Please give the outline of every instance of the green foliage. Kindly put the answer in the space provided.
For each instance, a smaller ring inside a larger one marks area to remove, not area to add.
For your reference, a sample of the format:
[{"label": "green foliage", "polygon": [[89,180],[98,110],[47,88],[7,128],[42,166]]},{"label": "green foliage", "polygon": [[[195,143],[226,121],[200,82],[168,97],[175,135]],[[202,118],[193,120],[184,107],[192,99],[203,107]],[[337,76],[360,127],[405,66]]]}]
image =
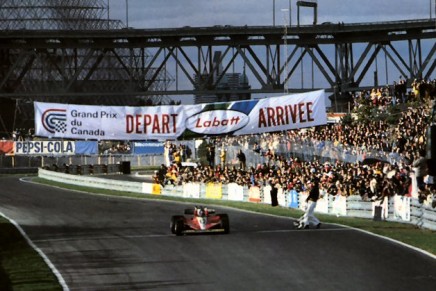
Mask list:
[{"label": "green foliage", "polygon": [[388,108],[388,113],[386,118],[386,122],[390,125],[394,125],[398,124],[399,120],[401,117],[401,108],[397,105],[389,107]]},{"label": "green foliage", "polygon": [[387,112],[376,112],[372,115],[373,121],[385,121],[389,115]]},{"label": "green foliage", "polygon": [[408,103],[408,106],[414,108],[414,109],[419,108],[421,108],[423,106],[422,102],[418,101],[412,101]]},{"label": "green foliage", "polygon": [[341,123],[344,125],[351,125],[353,123],[353,119],[351,115],[352,114],[347,114],[341,118]]},{"label": "green foliage", "polygon": [[[380,111],[378,108],[371,105],[362,105],[354,109],[355,114],[356,112],[357,119],[359,123],[368,124],[375,121],[384,121],[390,125],[396,125],[401,117],[401,114],[403,110],[401,106],[397,105],[393,106],[387,106],[386,109],[388,111]],[[409,103],[408,106],[419,106],[415,103]]]},{"label": "green foliage", "polygon": [[371,115],[372,111],[371,110],[371,106],[367,106],[363,105],[355,109],[355,114],[356,112],[357,118],[359,123],[367,124],[369,123],[371,119]]}]

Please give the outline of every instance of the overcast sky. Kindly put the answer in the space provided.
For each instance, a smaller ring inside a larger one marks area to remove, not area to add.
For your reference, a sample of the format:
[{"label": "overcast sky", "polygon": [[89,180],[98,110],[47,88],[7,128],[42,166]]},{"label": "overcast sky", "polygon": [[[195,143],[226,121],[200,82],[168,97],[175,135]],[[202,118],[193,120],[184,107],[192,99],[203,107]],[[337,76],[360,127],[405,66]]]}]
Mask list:
[{"label": "overcast sky", "polygon": [[[296,0],[182,0],[103,0],[109,1],[110,13],[110,18],[122,20],[126,25],[126,2],[128,2],[128,26],[136,28],[154,28],[196,26],[233,25],[273,25],[273,4],[275,1],[275,21],[276,25],[284,25],[284,14],[281,10],[288,7],[291,1],[292,23],[296,24],[297,18]],[[385,21],[430,18],[430,9],[432,18],[435,18],[435,0],[318,0],[318,23],[327,22],[342,22],[349,23],[375,21]],[[313,10],[309,8],[300,8],[300,24],[311,24],[313,20]]]}]

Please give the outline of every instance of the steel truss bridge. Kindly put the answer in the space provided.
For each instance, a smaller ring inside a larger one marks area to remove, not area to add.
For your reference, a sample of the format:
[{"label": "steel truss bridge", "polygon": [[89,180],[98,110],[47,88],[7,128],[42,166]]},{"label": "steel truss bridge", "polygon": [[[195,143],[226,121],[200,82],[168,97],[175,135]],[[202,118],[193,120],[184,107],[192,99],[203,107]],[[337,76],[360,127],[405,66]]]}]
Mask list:
[{"label": "steel truss bridge", "polygon": [[[259,94],[303,91],[316,88],[316,84],[307,85],[290,85],[292,80],[298,77],[309,59],[317,80],[326,84],[321,87],[331,91],[346,92],[365,88],[364,79],[373,79],[373,67],[379,55],[391,64],[386,70],[392,70],[392,74],[399,74],[409,81],[418,78],[435,78],[436,24],[434,19],[406,21],[348,24],[328,23],[306,26],[225,26],[158,29],[44,30],[0,30],[0,97],[17,99],[24,98],[76,97],[87,98],[98,95],[126,98],[135,96],[196,95],[227,94],[228,90],[217,86],[226,73],[236,70],[250,76],[250,87],[239,93]],[[169,86],[155,86],[167,70],[174,77]],[[115,75],[104,77],[104,72],[109,67],[117,67]],[[221,52],[218,60],[214,56],[217,51]],[[427,43],[425,50],[423,42]]]}]

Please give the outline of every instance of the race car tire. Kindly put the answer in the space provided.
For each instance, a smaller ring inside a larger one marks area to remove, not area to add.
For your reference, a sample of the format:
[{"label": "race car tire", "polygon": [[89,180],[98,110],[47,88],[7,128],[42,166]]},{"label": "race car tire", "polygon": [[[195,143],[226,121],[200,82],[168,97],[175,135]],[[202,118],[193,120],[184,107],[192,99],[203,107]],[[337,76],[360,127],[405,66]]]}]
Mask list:
[{"label": "race car tire", "polygon": [[177,236],[181,236],[183,234],[184,228],[184,223],[183,219],[178,218],[180,219],[175,220],[175,225],[174,232]]},{"label": "race car tire", "polygon": [[182,220],[183,218],[183,216],[177,215],[176,216],[172,216],[171,219],[170,225],[171,233],[174,234],[175,234],[175,228],[177,219],[178,220]]},{"label": "race car tire", "polygon": [[231,231],[230,230],[229,218],[227,214],[221,214],[219,215],[221,219],[221,226],[224,231],[225,234],[227,234]]}]

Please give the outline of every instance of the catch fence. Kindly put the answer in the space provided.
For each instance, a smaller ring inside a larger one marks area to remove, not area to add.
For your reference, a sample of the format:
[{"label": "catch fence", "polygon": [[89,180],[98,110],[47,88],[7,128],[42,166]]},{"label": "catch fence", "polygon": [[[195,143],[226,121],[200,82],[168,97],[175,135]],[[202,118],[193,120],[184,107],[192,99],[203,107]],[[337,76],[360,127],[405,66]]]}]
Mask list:
[{"label": "catch fence", "polygon": [[[381,161],[391,163],[408,162],[397,153],[387,152],[359,147],[346,146],[332,142],[324,141],[312,141],[290,140],[274,143],[267,147],[262,148],[260,152],[254,151],[254,143],[246,144],[227,145],[223,146],[219,145],[215,145],[215,157],[214,161],[215,165],[221,164],[220,155],[220,151],[224,148],[226,151],[226,159],[225,164],[230,166],[238,164],[237,154],[239,150],[243,151],[246,157],[246,163],[248,167],[255,167],[259,164],[265,163],[270,165],[279,164],[278,159],[271,159],[265,154],[269,148],[276,156],[280,155],[285,158],[296,157],[304,161],[311,161],[318,158],[322,163],[340,161],[346,163],[351,163],[362,162],[365,160]],[[0,168],[35,168],[55,165],[59,166],[63,165],[112,164],[118,164],[128,160],[133,167],[158,166],[162,164],[167,164],[168,159],[162,154],[158,155],[144,155],[126,153],[106,154],[94,155],[6,155],[4,154],[0,155]],[[199,149],[195,147],[190,162],[196,162],[207,160],[199,154]],[[259,137],[258,141],[260,145],[262,141]]]}]

